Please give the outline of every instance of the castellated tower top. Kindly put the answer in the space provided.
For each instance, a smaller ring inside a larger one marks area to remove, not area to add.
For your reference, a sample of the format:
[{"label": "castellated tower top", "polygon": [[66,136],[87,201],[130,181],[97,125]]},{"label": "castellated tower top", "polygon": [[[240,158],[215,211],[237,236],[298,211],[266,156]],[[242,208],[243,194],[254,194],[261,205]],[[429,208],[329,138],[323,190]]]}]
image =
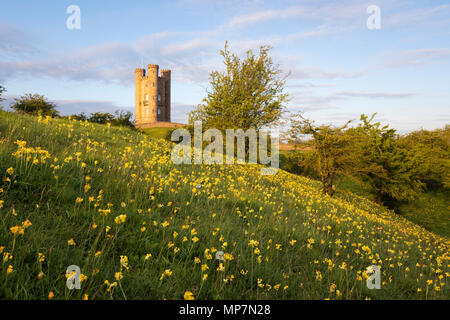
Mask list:
[{"label": "castellated tower top", "polygon": [[167,69],[161,69],[161,77],[159,74],[159,65],[155,64],[148,64],[147,69],[135,69],[135,126],[139,128],[144,128],[154,126],[159,122],[170,122],[171,105],[170,104],[171,89],[170,78],[171,71]]}]

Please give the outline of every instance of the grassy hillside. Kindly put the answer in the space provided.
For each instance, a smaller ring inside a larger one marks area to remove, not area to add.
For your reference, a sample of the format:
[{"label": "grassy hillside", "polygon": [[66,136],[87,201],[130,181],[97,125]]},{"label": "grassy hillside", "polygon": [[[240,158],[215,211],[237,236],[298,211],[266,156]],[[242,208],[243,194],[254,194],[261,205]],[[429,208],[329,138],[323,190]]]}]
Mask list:
[{"label": "grassy hillside", "polygon": [[174,128],[168,127],[154,127],[150,128],[142,129],[143,131],[151,137],[157,139],[164,139],[168,140],[169,135],[173,129]]},{"label": "grassy hillside", "polygon": [[[445,191],[428,191],[419,195],[417,199],[408,203],[398,204],[395,209],[395,212],[403,216],[409,220],[423,227],[428,230],[446,237],[450,237],[450,194]],[[368,199],[373,199],[372,195],[364,190],[358,185],[348,179],[344,179],[340,186],[341,189],[349,191],[362,196]]]},{"label": "grassy hillside", "polygon": [[[0,298],[29,299],[68,299],[183,299],[187,290],[200,299],[448,299],[450,241],[432,233],[360,197],[348,193],[339,198],[330,198],[321,194],[317,182],[281,171],[276,176],[260,176],[259,166],[233,165],[222,166],[174,165],[170,162],[170,146],[168,142],[155,139],[131,130],[66,120],[47,120],[0,111],[0,248],[2,259],[0,266]],[[382,289],[369,291],[366,286],[366,268],[374,264],[381,266]],[[81,290],[67,290],[65,270],[71,265],[80,265],[82,275]],[[223,251],[223,260],[216,259],[217,251]]]},{"label": "grassy hillside", "polygon": [[[445,237],[450,237],[450,193],[444,190],[430,190],[422,193],[415,200],[405,203],[399,203],[395,208],[396,213],[421,226],[428,230]],[[373,195],[348,178],[344,178],[339,185],[338,198],[341,191],[350,192],[373,201]],[[280,167],[288,170],[292,169],[291,165],[287,160],[289,150],[280,150]]]}]

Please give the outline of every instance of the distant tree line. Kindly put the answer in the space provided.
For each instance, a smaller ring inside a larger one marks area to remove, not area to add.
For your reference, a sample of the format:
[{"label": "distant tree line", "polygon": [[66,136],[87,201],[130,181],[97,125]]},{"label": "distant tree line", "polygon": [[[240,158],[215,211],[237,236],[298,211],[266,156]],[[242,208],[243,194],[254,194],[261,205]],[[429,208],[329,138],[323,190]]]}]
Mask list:
[{"label": "distant tree line", "polygon": [[351,179],[373,195],[375,202],[389,206],[399,201],[411,201],[421,192],[427,190],[450,189],[450,124],[444,128],[431,131],[423,130],[415,131],[406,135],[401,135],[387,125],[383,126],[378,122],[373,121],[375,114],[370,117],[361,114],[360,122],[355,126],[350,126],[350,121],[343,126],[337,127],[330,125],[315,125],[313,121],[308,120],[298,114],[291,117],[291,127],[287,134],[290,141],[297,148],[287,154],[284,169],[295,173],[317,178],[322,182],[322,192],[332,195],[336,193],[343,178]]},{"label": "distant tree line", "polygon": [[88,121],[94,123],[101,124],[105,124],[109,123],[115,126],[123,126],[127,127],[134,128],[134,124],[132,120],[133,115],[130,111],[116,110],[114,114],[108,113],[94,112],[96,113],[90,113],[90,115],[86,115],[85,113],[74,114],[69,116],[65,116],[64,118],[69,118],[81,121]]},{"label": "distant tree line", "polygon": [[[128,111],[116,110],[113,114],[97,112],[86,115],[85,113],[75,114],[68,116],[60,116],[59,112],[56,109],[57,106],[42,95],[28,93],[18,98],[14,98],[14,102],[11,103],[11,107],[15,112],[33,115],[38,115],[62,118],[69,118],[83,121],[87,121],[100,124],[104,124],[109,123],[115,126],[124,126],[134,128],[134,124],[132,119],[133,115],[132,112]],[[2,100],[2,93],[6,91],[4,87],[0,85],[0,103]]]}]

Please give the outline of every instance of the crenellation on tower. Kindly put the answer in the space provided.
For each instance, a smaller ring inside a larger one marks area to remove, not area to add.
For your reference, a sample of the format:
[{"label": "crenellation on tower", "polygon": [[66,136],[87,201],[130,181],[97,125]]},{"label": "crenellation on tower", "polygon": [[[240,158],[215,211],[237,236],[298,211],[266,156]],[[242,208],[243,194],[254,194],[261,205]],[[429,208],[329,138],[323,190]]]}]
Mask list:
[{"label": "crenellation on tower", "polygon": [[171,107],[170,102],[170,79],[171,71],[167,69],[161,69],[161,75],[159,75],[159,65],[155,64],[147,64],[147,74],[145,69],[135,69],[135,126],[139,128],[148,127],[160,122],[170,122],[170,111]]}]

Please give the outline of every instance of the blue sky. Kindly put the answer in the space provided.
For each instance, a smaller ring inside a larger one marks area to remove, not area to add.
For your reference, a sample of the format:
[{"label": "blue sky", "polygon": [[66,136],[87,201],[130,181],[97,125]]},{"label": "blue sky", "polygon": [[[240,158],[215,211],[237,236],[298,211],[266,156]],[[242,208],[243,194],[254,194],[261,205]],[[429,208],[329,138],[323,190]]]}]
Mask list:
[{"label": "blue sky", "polygon": [[[39,93],[56,102],[63,115],[81,112],[112,111],[117,109],[134,110],[134,69],[144,64],[159,64],[161,69],[172,69],[172,122],[187,122],[187,113],[207,95],[209,71],[222,68],[219,52],[227,39],[232,51],[242,55],[249,49],[257,50],[260,45],[271,45],[274,60],[286,72],[292,72],[286,85],[291,97],[287,110],[305,112],[305,116],[321,123],[341,123],[348,119],[358,119],[360,114],[378,113],[377,119],[403,132],[422,128],[431,129],[442,127],[450,121],[450,3],[446,1],[392,1],[388,0],[360,1],[323,1],[319,0],[295,1],[180,0],[176,1],[30,1],[16,0],[3,3],[0,13],[0,83],[7,88],[7,103],[13,98],[26,93]],[[81,8],[81,30],[70,30],[66,27],[67,7],[74,4]],[[369,30],[365,24],[370,15],[365,11],[370,4],[380,7],[381,30]]]}]

